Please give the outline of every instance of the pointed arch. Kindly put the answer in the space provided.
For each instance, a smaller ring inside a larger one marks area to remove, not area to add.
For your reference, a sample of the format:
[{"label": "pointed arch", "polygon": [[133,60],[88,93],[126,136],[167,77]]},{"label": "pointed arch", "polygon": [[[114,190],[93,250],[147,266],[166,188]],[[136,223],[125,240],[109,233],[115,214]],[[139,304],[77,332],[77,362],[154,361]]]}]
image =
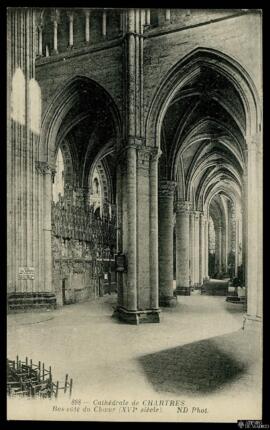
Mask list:
[{"label": "pointed arch", "polygon": [[247,72],[236,60],[220,51],[212,49],[197,47],[173,66],[167,74],[153,97],[146,119],[146,139],[147,145],[160,147],[160,131],[164,116],[172,100],[180,89],[200,73],[201,66],[204,65],[216,71],[226,77],[233,85],[239,95],[244,107],[246,124],[246,137],[251,136],[258,131],[261,117],[259,98],[256,88],[251,78]]},{"label": "pointed arch", "polygon": [[44,114],[41,127],[40,146],[41,149],[40,158],[52,164],[55,152],[56,140],[58,131],[63,120],[67,113],[78,99],[79,95],[88,91],[89,94],[95,94],[95,97],[102,101],[108,109],[112,116],[115,134],[116,136],[116,144],[120,145],[121,121],[120,114],[116,105],[110,94],[99,84],[95,81],[85,76],[74,76],[72,79],[65,83],[61,89],[57,93],[49,104],[48,108]]}]

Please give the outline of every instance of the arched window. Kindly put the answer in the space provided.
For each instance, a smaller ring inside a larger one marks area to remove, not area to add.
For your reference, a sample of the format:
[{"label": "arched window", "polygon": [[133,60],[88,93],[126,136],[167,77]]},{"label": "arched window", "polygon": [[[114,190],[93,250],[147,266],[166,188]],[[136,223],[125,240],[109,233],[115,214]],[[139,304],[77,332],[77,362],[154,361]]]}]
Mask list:
[{"label": "arched window", "polygon": [[22,125],[25,125],[25,78],[23,73],[21,69],[17,68],[12,79],[11,105],[11,118],[15,121]]},{"label": "arched window", "polygon": [[64,164],[62,152],[60,148],[58,150],[56,161],[56,173],[54,178],[53,189],[53,201],[56,202],[59,200],[59,193],[62,197],[64,194]]},{"label": "arched window", "polygon": [[30,128],[33,133],[40,134],[41,118],[41,91],[39,85],[36,80],[32,78],[29,82],[29,99],[30,103],[29,108]]}]

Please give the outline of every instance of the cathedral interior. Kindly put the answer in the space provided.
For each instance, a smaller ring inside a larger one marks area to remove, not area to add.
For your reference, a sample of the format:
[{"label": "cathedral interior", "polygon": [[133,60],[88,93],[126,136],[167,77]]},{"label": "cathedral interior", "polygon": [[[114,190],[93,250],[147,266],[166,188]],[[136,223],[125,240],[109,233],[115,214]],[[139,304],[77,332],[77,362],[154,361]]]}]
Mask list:
[{"label": "cathedral interior", "polygon": [[[7,255],[8,355],[14,357],[18,354],[40,360],[40,355],[53,366],[57,375],[64,366],[73,374],[77,395],[105,386],[115,395],[126,391],[132,395],[183,395],[222,403],[245,393],[244,416],[260,417],[262,301],[262,94],[261,11],[254,9],[143,9],[37,8],[8,8],[7,15],[7,238]],[[236,414],[236,406],[231,406],[230,414]]]}]

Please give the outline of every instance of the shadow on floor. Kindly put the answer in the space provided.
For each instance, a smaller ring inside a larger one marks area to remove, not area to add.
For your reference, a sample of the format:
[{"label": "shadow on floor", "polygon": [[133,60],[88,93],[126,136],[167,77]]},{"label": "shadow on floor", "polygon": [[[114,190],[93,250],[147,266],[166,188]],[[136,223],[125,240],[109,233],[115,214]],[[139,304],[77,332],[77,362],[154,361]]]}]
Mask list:
[{"label": "shadow on floor", "polygon": [[215,340],[210,339],[197,342],[147,355],[140,357],[139,361],[149,381],[157,392],[169,392],[181,395],[184,394],[206,394],[222,388],[226,384],[238,379],[246,371],[246,365],[240,361],[236,360],[216,345]]},{"label": "shadow on floor", "polygon": [[226,302],[225,303],[225,307],[226,311],[230,313],[231,314],[240,314],[244,315],[245,311],[245,305],[243,304],[234,304]]}]

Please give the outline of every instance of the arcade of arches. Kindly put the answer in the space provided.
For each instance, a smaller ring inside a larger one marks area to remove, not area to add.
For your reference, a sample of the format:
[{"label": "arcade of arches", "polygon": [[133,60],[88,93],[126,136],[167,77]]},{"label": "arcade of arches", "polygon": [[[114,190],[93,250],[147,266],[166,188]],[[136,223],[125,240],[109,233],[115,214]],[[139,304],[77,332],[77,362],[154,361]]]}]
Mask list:
[{"label": "arcade of arches", "polygon": [[255,10],[184,10],[156,9],[99,10],[81,9],[63,10],[31,8],[10,8],[8,12],[8,172],[8,293],[10,309],[20,305],[24,298],[40,297],[40,302],[48,300],[59,305],[97,298],[103,294],[117,292],[116,316],[129,323],[160,322],[160,307],[177,305],[182,296],[204,288],[211,279],[237,279],[246,299],[246,317],[248,321],[260,321],[262,317],[262,145],[260,13]]}]

